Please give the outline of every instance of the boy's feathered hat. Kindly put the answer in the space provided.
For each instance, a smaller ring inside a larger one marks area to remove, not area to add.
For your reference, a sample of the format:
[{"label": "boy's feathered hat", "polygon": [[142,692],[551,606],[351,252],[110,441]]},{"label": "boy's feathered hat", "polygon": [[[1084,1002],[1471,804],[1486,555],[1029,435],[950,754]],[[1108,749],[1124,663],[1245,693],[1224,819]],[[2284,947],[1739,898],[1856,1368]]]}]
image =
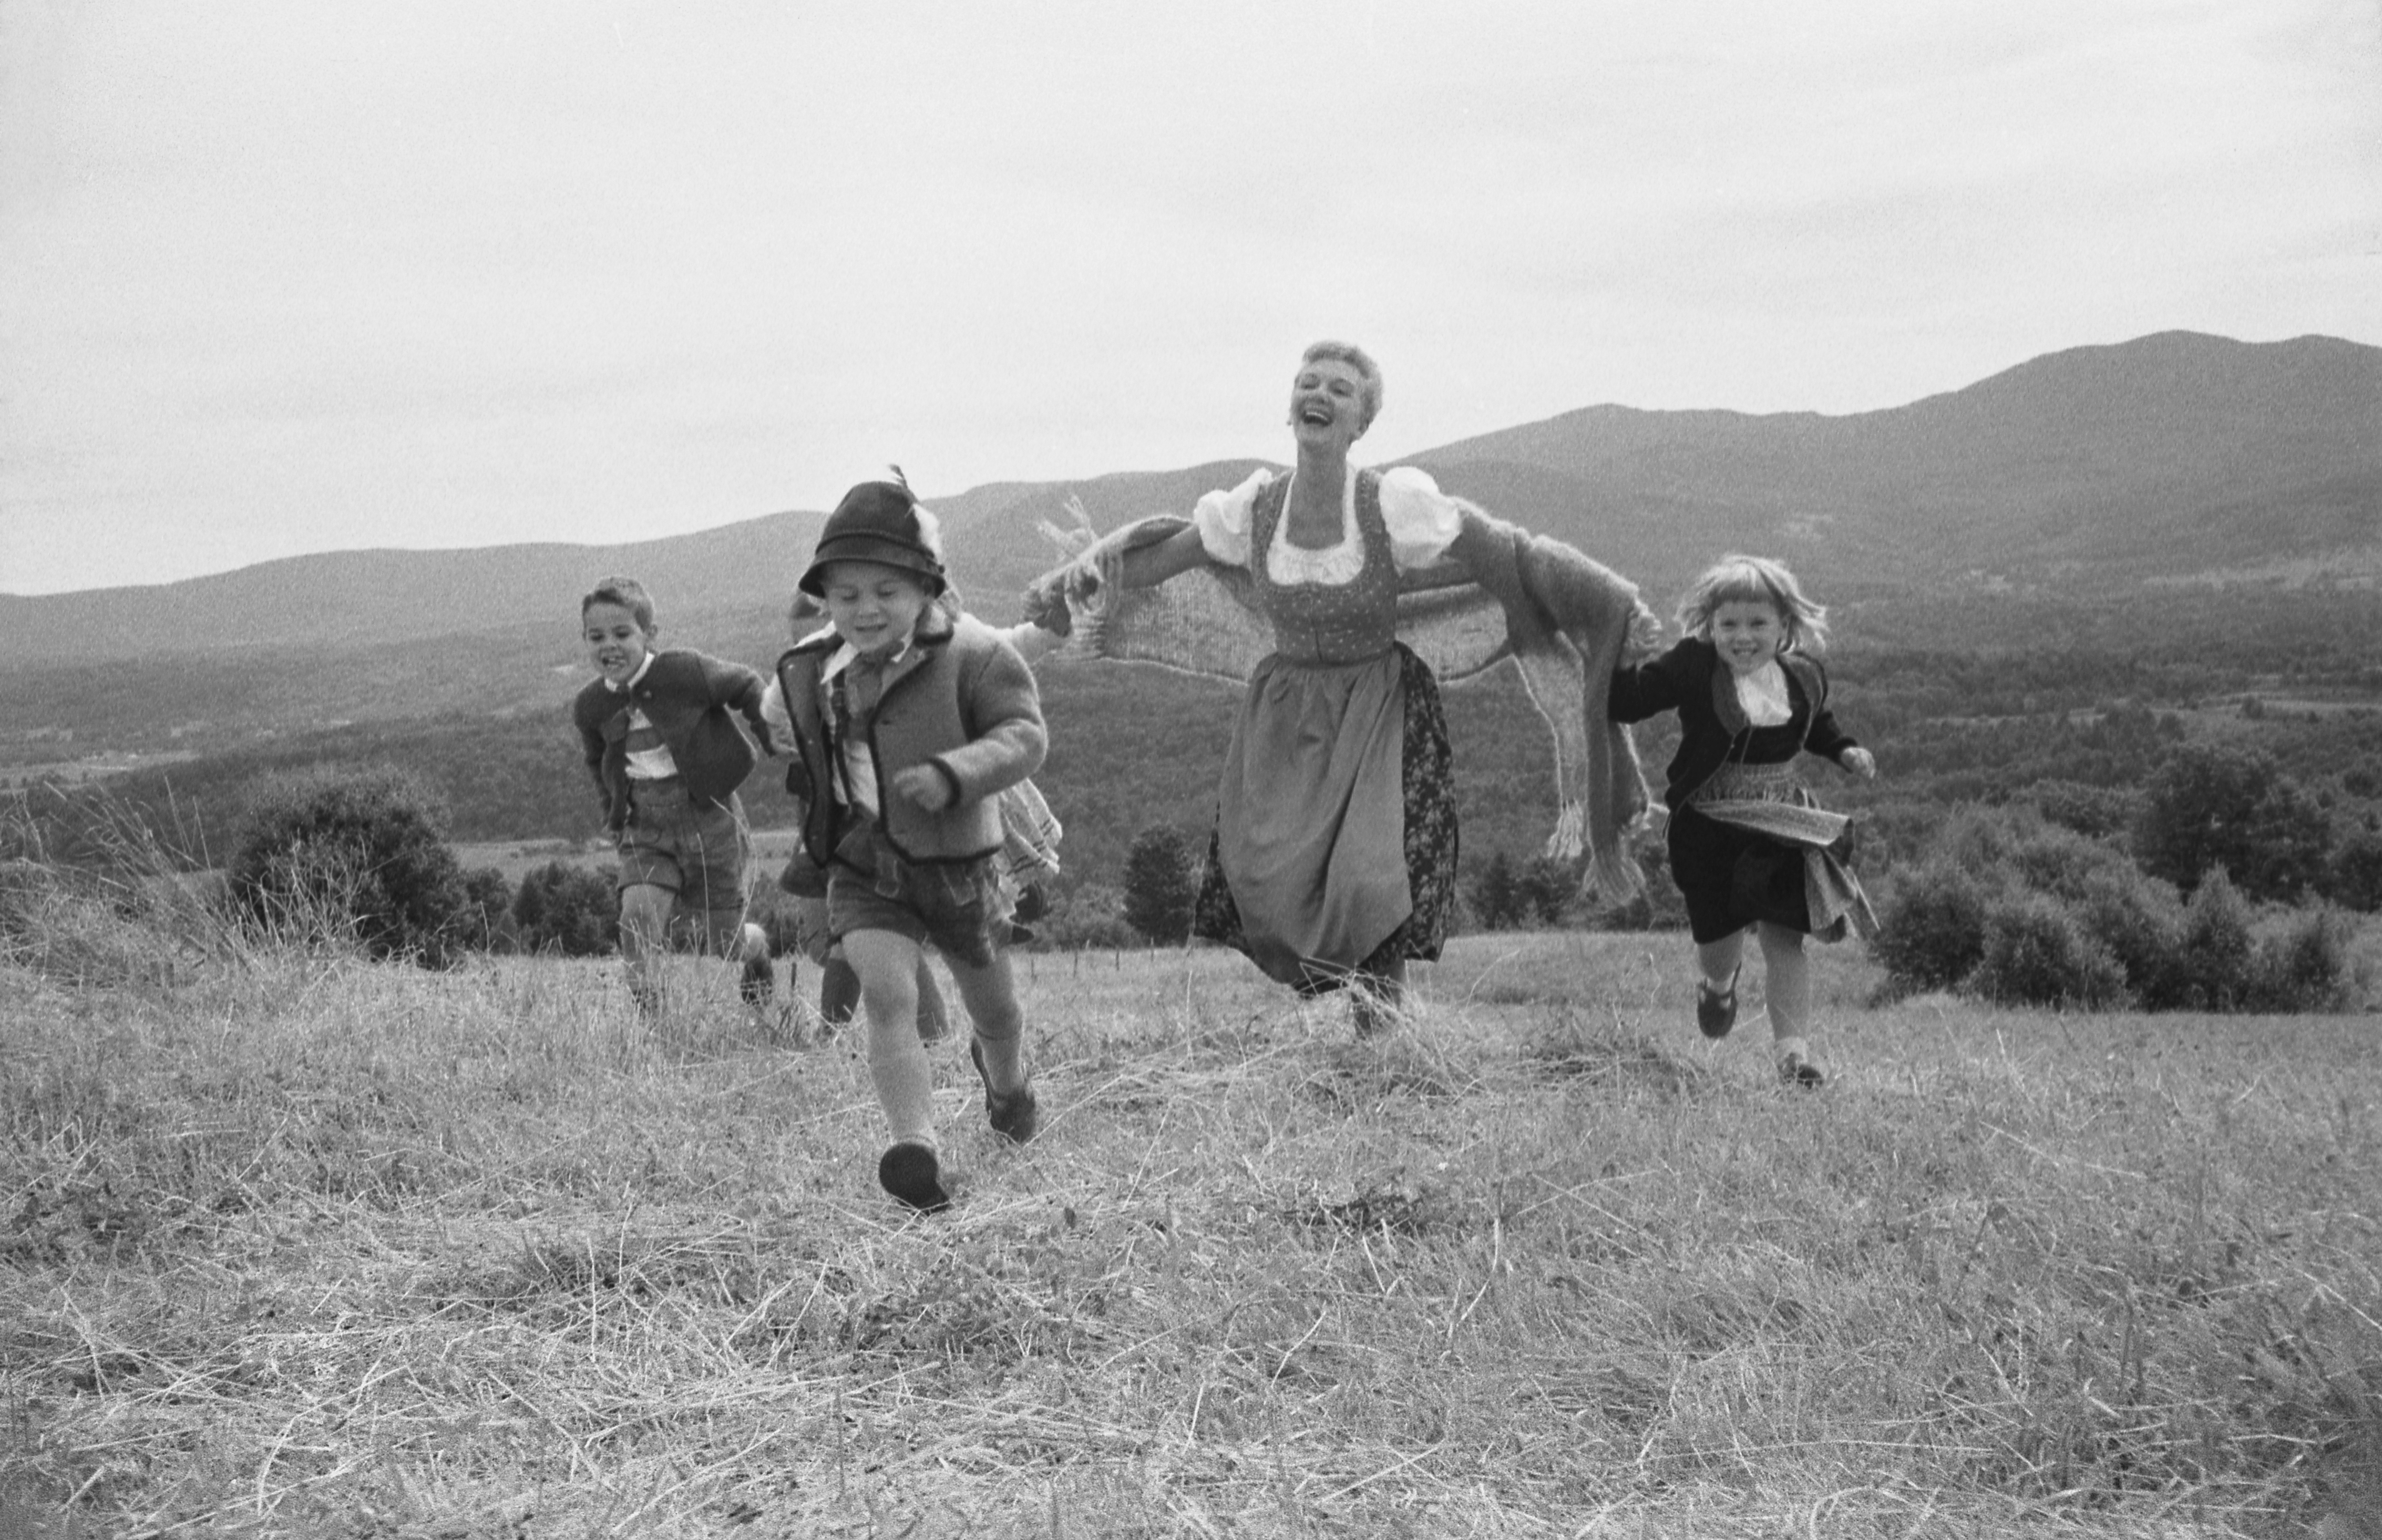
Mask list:
[{"label": "boy's feathered hat", "polygon": [[812,561],[796,585],[803,593],[824,598],[823,569],[840,561],[867,561],[908,571],[922,578],[930,596],[939,595],[948,584],[942,560],[939,525],[933,513],[918,505],[897,467],[891,467],[890,478],[861,482],[849,489],[822,526]]}]

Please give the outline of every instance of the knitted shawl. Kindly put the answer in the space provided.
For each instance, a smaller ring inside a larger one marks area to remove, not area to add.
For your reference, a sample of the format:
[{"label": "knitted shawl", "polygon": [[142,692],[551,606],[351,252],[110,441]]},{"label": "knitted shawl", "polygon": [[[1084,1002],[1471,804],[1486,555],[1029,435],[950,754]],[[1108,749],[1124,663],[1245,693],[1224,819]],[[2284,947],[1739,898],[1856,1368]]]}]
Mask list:
[{"label": "knitted shawl", "polygon": [[[1443,562],[1401,575],[1397,635],[1445,683],[1471,678],[1511,657],[1550,733],[1554,759],[1556,818],[1544,852],[1566,862],[1586,855],[1582,891],[1602,903],[1625,903],[1642,890],[1642,876],[1625,842],[1649,806],[1646,783],[1629,730],[1607,718],[1608,684],[1626,645],[1638,598],[1635,586],[1569,545],[1534,535],[1458,499],[1462,524]],[[1154,587],[1132,589],[1100,581],[1101,557],[1164,540],[1188,524],[1182,517],[1156,514],[1117,529],[1033,585],[1028,611],[1063,599],[1069,642],[1055,659],[1095,658],[1152,663],[1190,673],[1244,682],[1274,648],[1271,626],[1258,607],[1248,571],[1212,561]]]}]

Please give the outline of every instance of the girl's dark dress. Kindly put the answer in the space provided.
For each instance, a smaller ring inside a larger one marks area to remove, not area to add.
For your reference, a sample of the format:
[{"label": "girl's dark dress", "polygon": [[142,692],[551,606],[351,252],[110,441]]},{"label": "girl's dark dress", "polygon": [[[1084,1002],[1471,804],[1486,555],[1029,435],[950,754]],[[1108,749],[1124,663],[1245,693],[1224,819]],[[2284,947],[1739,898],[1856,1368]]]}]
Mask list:
[{"label": "girl's dark dress", "polygon": [[[1828,708],[1826,675],[1815,659],[1793,651],[1780,656],[1792,712],[1785,724],[1754,727],[1738,701],[1733,675],[1711,642],[1691,636],[1652,659],[1615,671],[1609,712],[1615,721],[1638,722],[1671,710],[1678,712],[1682,739],[1666,770],[1667,845],[1673,879],[1686,901],[1692,937],[1698,944],[1719,941],[1761,919],[1814,933],[1804,894],[1799,850],[1770,835],[1698,812],[1697,801],[1725,788],[1731,797],[1772,796],[1810,805],[1810,797],[1786,770],[1805,749],[1834,762],[1858,743],[1839,728]],[[1758,901],[1738,877],[1748,856],[1790,879],[1771,883]]]}]

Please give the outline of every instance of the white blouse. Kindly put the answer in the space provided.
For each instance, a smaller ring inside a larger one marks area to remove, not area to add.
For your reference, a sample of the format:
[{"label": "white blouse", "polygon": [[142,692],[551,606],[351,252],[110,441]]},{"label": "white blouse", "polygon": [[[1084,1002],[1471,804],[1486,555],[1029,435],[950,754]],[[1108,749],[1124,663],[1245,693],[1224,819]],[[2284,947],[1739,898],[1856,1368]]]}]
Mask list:
[{"label": "white blouse", "polygon": [[[1413,467],[1397,467],[1380,473],[1380,502],[1396,568],[1401,572],[1428,567],[1441,560],[1461,528],[1461,511],[1455,501],[1441,492],[1429,474]],[[1350,466],[1343,487],[1343,536],[1333,547],[1312,550],[1288,542],[1288,517],[1278,519],[1267,560],[1272,582],[1337,586],[1352,582],[1363,569],[1364,550],[1356,514],[1357,467]],[[1245,568],[1250,566],[1253,504],[1259,493],[1271,484],[1275,473],[1259,468],[1235,488],[1209,492],[1199,499],[1192,516],[1208,557],[1219,562]]]},{"label": "white blouse", "polygon": [[1782,725],[1792,719],[1792,708],[1785,672],[1781,665],[1774,659],[1750,673],[1736,676],[1734,681],[1738,703],[1752,726],[1761,727]]}]

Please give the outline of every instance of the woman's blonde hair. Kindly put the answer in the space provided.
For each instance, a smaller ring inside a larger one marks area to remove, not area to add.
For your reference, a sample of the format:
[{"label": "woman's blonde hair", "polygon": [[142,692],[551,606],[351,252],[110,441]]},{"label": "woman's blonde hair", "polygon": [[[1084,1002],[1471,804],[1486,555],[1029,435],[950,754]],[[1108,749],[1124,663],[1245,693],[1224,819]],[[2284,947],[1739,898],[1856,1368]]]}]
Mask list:
[{"label": "woman's blonde hair", "polygon": [[1707,569],[1689,585],[1674,616],[1685,633],[1709,642],[1712,619],[1721,604],[1736,601],[1767,603],[1781,616],[1786,634],[1783,649],[1823,650],[1826,633],[1826,608],[1807,598],[1790,569],[1774,559],[1730,553]]}]

